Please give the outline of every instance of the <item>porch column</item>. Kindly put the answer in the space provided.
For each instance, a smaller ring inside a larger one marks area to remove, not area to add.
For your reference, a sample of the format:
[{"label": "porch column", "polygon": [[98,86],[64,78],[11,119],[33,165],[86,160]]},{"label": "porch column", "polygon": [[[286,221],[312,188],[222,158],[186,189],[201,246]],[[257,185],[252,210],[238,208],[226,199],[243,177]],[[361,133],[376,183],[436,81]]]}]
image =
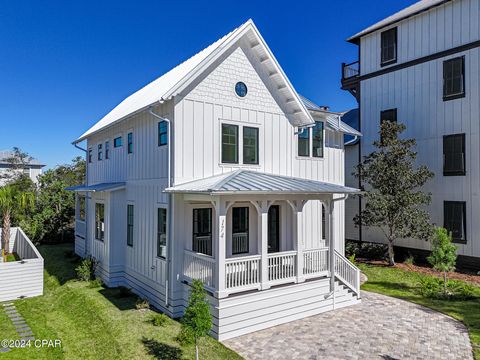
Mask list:
[{"label": "porch column", "polygon": [[269,280],[268,259],[268,215],[269,203],[266,201],[257,201],[258,221],[258,235],[260,240],[260,244],[261,266],[260,272],[261,290],[265,290],[270,288]]},{"label": "porch column", "polygon": [[334,203],[333,198],[327,202],[327,206],[329,219],[328,233],[329,239],[328,247],[329,245],[329,260],[330,282],[330,291],[333,292],[335,284],[335,240],[334,236],[335,232],[334,225]]},{"label": "porch column", "polygon": [[304,201],[296,201],[291,204],[293,210],[294,220],[294,232],[296,235],[295,249],[297,252],[296,271],[297,283],[305,282],[304,272],[303,274],[304,263],[303,252],[304,248],[303,231],[303,207],[305,203]]},{"label": "porch column", "polygon": [[216,290],[216,294],[217,298],[221,298],[226,297],[225,284],[225,269],[226,247],[226,216],[227,210],[225,201],[223,199],[219,199],[215,204],[216,220],[217,231],[216,231],[215,254],[216,261],[215,262],[215,274],[217,280],[215,284]]}]

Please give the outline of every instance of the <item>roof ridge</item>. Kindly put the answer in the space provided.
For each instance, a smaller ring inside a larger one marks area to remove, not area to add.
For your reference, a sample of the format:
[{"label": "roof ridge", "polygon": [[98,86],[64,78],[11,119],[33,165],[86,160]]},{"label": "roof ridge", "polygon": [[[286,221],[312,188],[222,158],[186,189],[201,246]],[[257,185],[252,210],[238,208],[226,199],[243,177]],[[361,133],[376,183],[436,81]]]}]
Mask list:
[{"label": "roof ridge", "polygon": [[238,176],[238,175],[245,170],[242,169],[238,169],[236,170],[231,172],[227,174],[225,178],[224,178],[213,186],[217,188],[217,189],[221,189],[221,187]]}]

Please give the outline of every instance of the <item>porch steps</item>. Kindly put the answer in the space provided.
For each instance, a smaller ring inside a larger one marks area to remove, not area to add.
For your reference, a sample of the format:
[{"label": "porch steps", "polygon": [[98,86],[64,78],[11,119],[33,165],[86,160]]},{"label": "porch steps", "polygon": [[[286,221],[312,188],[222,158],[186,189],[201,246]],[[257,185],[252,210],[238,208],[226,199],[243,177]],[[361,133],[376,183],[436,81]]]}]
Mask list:
[{"label": "porch steps", "polygon": [[224,340],[245,334],[318,314],[356,304],[360,302],[356,295],[347,287],[338,281],[335,282],[335,294],[329,296],[329,277],[307,282],[224,299],[221,299],[215,308],[215,315],[213,335],[220,340]]}]

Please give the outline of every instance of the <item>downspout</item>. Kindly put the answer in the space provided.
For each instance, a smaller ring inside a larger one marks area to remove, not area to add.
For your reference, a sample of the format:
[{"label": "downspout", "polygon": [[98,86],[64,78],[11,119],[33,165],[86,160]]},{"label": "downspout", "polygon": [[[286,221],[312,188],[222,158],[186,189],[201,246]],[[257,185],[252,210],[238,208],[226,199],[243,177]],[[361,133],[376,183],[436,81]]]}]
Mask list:
[{"label": "downspout", "polygon": [[349,195],[345,194],[343,197],[334,199],[332,198],[329,202],[329,230],[330,234],[329,245],[329,255],[330,277],[330,294],[333,295],[333,309],[335,309],[335,252],[335,248],[334,226],[334,217],[333,215],[335,202],[342,201],[346,200]]},{"label": "downspout", "polygon": [[[89,203],[86,202],[85,205],[86,209],[85,220],[85,240],[84,257],[86,258],[88,254],[88,233],[89,235],[88,221],[89,213],[88,215]],[[79,149],[85,153],[85,185],[88,185],[88,150],[81,147],[75,142],[73,144],[75,148]],[[88,198],[89,193],[87,192],[86,191],[85,196],[86,200],[90,198]]]},{"label": "downspout", "polygon": [[[171,245],[172,243],[170,235],[172,230],[171,228],[172,220],[172,194],[168,193],[167,220],[167,264],[166,269],[165,292],[165,305],[168,310],[169,302],[169,285],[171,261]],[[168,160],[167,171],[167,187],[172,187],[171,174],[171,139],[172,141],[171,132],[171,121],[153,112],[152,107],[149,107],[148,111],[151,115],[160,120],[167,122],[167,136],[168,140],[167,145],[167,156]]]},{"label": "downspout", "polygon": [[358,136],[356,135],[355,134],[354,138],[349,141],[345,143],[344,142],[344,146],[347,146],[357,141],[358,140]]}]

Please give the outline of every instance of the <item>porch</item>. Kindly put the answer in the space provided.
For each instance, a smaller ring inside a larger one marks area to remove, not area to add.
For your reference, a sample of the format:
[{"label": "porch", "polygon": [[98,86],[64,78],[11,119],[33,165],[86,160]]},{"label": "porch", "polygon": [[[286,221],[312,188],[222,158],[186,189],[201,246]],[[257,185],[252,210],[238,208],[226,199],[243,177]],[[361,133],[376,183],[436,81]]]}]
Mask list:
[{"label": "porch", "polygon": [[[209,292],[219,299],[238,293],[266,290],[279,285],[301,283],[309,280],[329,277],[333,292],[335,277],[358,295],[360,283],[358,269],[336,250],[335,234],[340,233],[335,218],[335,203],[346,198],[345,194],[358,191],[347,187],[307,180],[282,177],[243,170],[238,172],[217,177],[208,186],[208,191],[201,191],[199,184],[191,183],[168,189],[186,214],[183,223],[183,265],[180,279],[188,283],[195,279],[202,281]],[[246,189],[236,191],[216,189],[217,182],[227,189],[233,182],[245,184]],[[317,203],[304,212],[311,201]]]}]

